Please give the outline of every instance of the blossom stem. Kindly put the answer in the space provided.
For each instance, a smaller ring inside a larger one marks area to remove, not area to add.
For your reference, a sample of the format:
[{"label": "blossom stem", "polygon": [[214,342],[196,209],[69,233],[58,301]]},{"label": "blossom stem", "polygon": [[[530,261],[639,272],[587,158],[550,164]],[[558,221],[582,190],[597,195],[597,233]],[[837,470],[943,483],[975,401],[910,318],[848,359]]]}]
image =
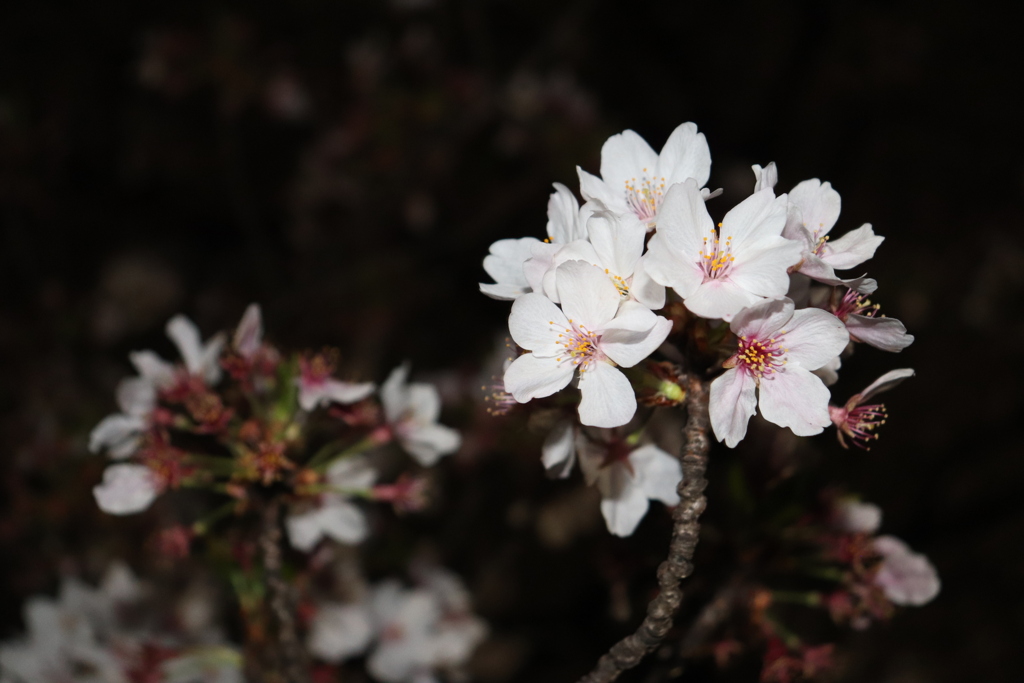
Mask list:
[{"label": "blossom stem", "polygon": [[688,376],[686,402],[688,415],[684,433],[687,441],[681,458],[683,477],[678,487],[680,502],[673,512],[674,528],[667,559],[658,567],[659,594],[649,603],[646,616],[636,632],[616,643],[598,662],[595,668],[578,683],[608,683],[617,679],[622,672],[635,666],[648,654],[660,645],[673,625],[673,619],[682,601],[683,593],[678,584],[693,572],[692,560],[699,537],[699,518],[706,506],[705,490],[707,483],[704,477],[710,444],[707,434],[709,427],[708,388],[698,377]]},{"label": "blossom stem", "polygon": [[361,453],[380,443],[372,434],[339,451],[340,441],[334,441],[324,446],[306,463],[305,467],[315,471],[322,472],[334,462],[339,459]]},{"label": "blossom stem", "polygon": [[820,593],[816,592],[785,591],[779,590],[773,590],[771,594],[774,602],[798,604],[810,607],[818,607],[822,605],[822,597]]}]

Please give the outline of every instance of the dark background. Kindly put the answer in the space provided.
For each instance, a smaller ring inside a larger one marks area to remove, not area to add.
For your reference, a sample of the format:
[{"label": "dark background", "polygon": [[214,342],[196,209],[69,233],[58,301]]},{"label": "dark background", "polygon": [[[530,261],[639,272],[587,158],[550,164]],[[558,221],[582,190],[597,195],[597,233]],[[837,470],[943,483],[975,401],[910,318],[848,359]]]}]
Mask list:
[{"label": "dark background", "polygon": [[[971,3],[738,2],[733,4],[405,0],[379,4],[308,0],[271,13],[244,3],[88,3],[71,10],[48,2],[6,3],[0,14],[0,508],[0,636],[14,633],[23,597],[46,589],[102,536],[121,537],[137,522],[101,518],[88,497],[102,464],[83,455],[87,430],[113,408],[112,391],[131,349],[151,347],[170,355],[161,326],[174,312],[185,311],[208,333],[234,325],[248,301],[260,301],[272,339],[292,348],[341,347],[353,373],[376,380],[405,357],[423,372],[452,368],[448,383],[475,376],[501,333],[507,306],[478,295],[482,258],[496,238],[543,235],[546,198],[553,180],[577,188],[574,164],[597,172],[601,142],[610,134],[632,127],[658,148],[677,123],[694,120],[708,137],[714,166],[709,186],[727,190],[711,207],[721,212],[751,189],[751,163],[779,163],[781,191],[810,176],[832,181],[844,199],[837,235],[868,221],[887,239],[870,265],[884,312],[903,320],[918,340],[897,359],[868,349],[849,362],[835,391],[844,398],[890,367],[916,367],[918,375],[886,399],[892,418],[872,453],[845,452],[821,436],[829,472],[886,509],[885,528],[932,558],[944,583],[936,602],[843,642],[841,681],[1021,681],[1024,629],[1021,393],[1019,388],[1024,284],[1022,112],[1009,104],[1021,74],[1020,25]],[[482,680],[572,680],[629,624],[600,627],[606,598],[597,564],[568,569],[577,553],[527,550],[527,541],[481,541],[447,532],[448,559],[480,586],[506,570],[518,576],[523,602],[482,599],[481,611],[495,626],[501,665],[479,674]],[[480,437],[450,466],[474,480],[500,520],[515,496],[548,495],[540,478],[503,494],[508,469]],[[667,527],[644,526],[655,548]],[[480,417],[468,407],[461,412],[464,429]],[[535,465],[536,439],[519,459]]]}]

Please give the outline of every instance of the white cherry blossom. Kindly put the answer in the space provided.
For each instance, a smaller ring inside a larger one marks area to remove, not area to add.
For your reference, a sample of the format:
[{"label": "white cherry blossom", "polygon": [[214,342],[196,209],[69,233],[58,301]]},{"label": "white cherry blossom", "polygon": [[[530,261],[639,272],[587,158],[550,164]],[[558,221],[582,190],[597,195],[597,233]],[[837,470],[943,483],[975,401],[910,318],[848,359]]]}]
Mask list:
[{"label": "white cherry blossom", "polygon": [[877,428],[885,423],[888,416],[884,404],[867,403],[874,395],[889,390],[915,374],[914,369],[905,368],[890,371],[881,376],[861,392],[851,397],[842,407],[830,405],[829,410],[832,423],[836,426],[838,439],[843,448],[848,448],[848,441],[861,448],[870,450],[868,443],[879,438]]},{"label": "white cherry blossom", "polygon": [[550,269],[553,255],[562,245],[578,240],[586,240],[586,217],[590,212],[589,208],[581,214],[581,209],[573,193],[561,183],[554,183],[555,191],[550,195],[547,212],[548,218],[546,227],[547,237],[544,241],[531,237],[499,240],[491,245],[488,256],[484,259],[483,268],[495,280],[494,284],[480,283],[480,291],[491,298],[502,300],[513,300],[524,294],[539,288],[545,272]]},{"label": "white cherry blossom", "polygon": [[838,219],[841,208],[841,197],[828,182],[822,183],[816,178],[801,182],[789,192],[789,215],[783,235],[788,238],[799,242],[803,245],[802,259],[798,271],[817,281],[835,286],[844,285],[863,293],[872,293],[877,287],[875,280],[863,277],[847,280],[838,277],[834,271],[852,268],[870,259],[885,237],[874,235],[871,224],[865,224],[834,241],[830,241],[830,232]]},{"label": "white cherry blossom", "polygon": [[102,482],[93,488],[93,493],[99,507],[108,514],[121,515],[131,514],[145,510],[150,506],[160,491],[159,483],[150,469],[144,465],[127,463],[122,463],[109,466],[105,469]]},{"label": "white cherry blossom", "polygon": [[358,402],[372,394],[376,387],[372,382],[357,383],[338,380],[333,377],[334,363],[326,354],[319,354],[310,359],[300,359],[300,375],[294,380],[298,388],[298,401],[301,408],[308,411],[335,403],[346,405]]},{"label": "white cherry blossom", "polygon": [[671,287],[682,297],[687,308],[701,317],[730,319],[743,308],[768,298],[784,295],[791,284],[786,270],[800,260],[801,245],[781,236],[786,219],[786,196],[776,197],[770,188],[764,188],[741,202],[726,214],[717,230],[693,181],[670,187],[662,206],[657,233],[650,241],[643,265],[656,282]]},{"label": "white cherry blossom", "polygon": [[510,333],[514,341],[529,352],[516,359],[504,374],[505,389],[520,403],[550,395],[568,386],[579,368],[579,386],[582,396],[579,411],[581,423],[592,426],[613,427],[627,423],[636,411],[636,397],[628,379],[616,366],[632,367],[647,357],[664,341],[671,329],[671,322],[655,314],[637,302],[621,300],[620,292],[600,268],[581,261],[571,261],[558,266],[558,286],[562,309],[541,294],[531,293],[519,298],[513,305],[509,320]]},{"label": "white cherry blossom", "polygon": [[598,200],[617,214],[633,213],[646,226],[653,227],[659,223],[662,203],[669,189],[676,184],[692,179],[696,188],[703,188],[710,175],[711,158],[705,136],[698,132],[696,124],[689,122],[677,127],[669,137],[659,155],[635,131],[627,130],[609,138],[602,147],[600,178],[578,168],[581,195],[587,200]]},{"label": "white cherry blossom", "polygon": [[435,386],[425,383],[408,383],[409,365],[404,364],[393,370],[381,387],[380,396],[386,419],[394,436],[401,446],[423,466],[432,466],[442,457],[457,451],[461,444],[461,437],[458,431],[438,423],[441,409],[441,398]]},{"label": "white cherry blossom", "polygon": [[[557,267],[563,263],[573,260],[585,261],[601,268],[614,284],[623,300],[637,301],[652,310],[661,309],[665,303],[665,287],[651,279],[644,268],[641,258],[645,247],[646,226],[631,215],[617,215],[605,208],[594,212],[587,220],[588,240],[577,240],[564,245],[554,253],[537,289],[555,303],[560,301],[557,286]],[[526,268],[531,268],[533,263],[531,259]]]},{"label": "white cherry blossom", "polygon": [[89,448],[91,452],[95,453],[106,449],[110,457],[117,459],[127,458],[137,450],[143,434],[149,426],[150,415],[156,406],[156,388],[148,379],[140,377],[122,379],[116,390],[116,401],[122,412],[105,417],[90,433]]},{"label": "white cherry blossom", "polygon": [[881,350],[891,352],[899,352],[914,342],[914,336],[909,334],[901,321],[879,314],[880,305],[871,303],[865,296],[850,288],[839,300],[834,299],[831,305],[832,312],[845,324],[852,340],[865,343]]},{"label": "white cherry blossom", "polygon": [[377,474],[364,456],[352,456],[331,464],[326,473],[326,481],[333,490],[322,495],[318,507],[302,513],[292,514],[284,520],[289,539],[293,547],[304,552],[311,552],[323,537],[329,537],[343,544],[352,545],[362,542],[370,532],[365,513],[349,499],[348,495],[361,493],[370,489],[376,481]]},{"label": "white cherry blossom", "polygon": [[220,353],[226,341],[224,333],[219,333],[204,344],[198,328],[190,319],[183,315],[177,315],[168,322],[166,328],[167,335],[177,346],[189,374],[202,378],[207,384],[216,384],[221,375],[221,368],[219,362]]},{"label": "white cherry blossom", "polygon": [[542,463],[548,475],[553,478],[567,478],[571,472],[576,460],[576,438],[579,430],[575,421],[566,419],[558,422],[549,433],[542,444]]},{"label": "white cherry blossom", "polygon": [[873,548],[884,558],[874,578],[875,584],[882,588],[889,600],[898,605],[921,606],[931,601],[940,591],[941,583],[936,570],[925,555],[913,552],[902,540],[892,536],[881,536],[873,540]]},{"label": "white cherry blossom", "polygon": [[810,372],[825,365],[845,348],[849,338],[845,328],[835,316],[818,309],[795,310],[792,300],[782,298],[765,301],[743,310],[731,321],[730,329],[738,337],[739,349],[723,366],[729,369],[712,383],[710,390],[710,419],[716,438],[734,448],[745,435],[748,422],[758,403],[764,418],[801,436],[818,434],[831,423],[828,407],[829,393],[822,380]]},{"label": "white cherry blossom", "polygon": [[654,445],[645,445],[634,449],[623,440],[607,433],[599,441],[582,435],[577,439],[580,467],[588,484],[597,487],[602,496],[601,511],[610,532],[620,537],[630,536],[647,512],[650,500],[658,500],[670,506],[679,504],[677,486],[682,479],[682,470],[679,460]]},{"label": "white cherry blossom", "polygon": [[882,517],[882,510],[876,505],[849,498],[845,498],[837,502],[833,512],[835,526],[843,531],[854,533],[874,534],[880,528]]},{"label": "white cherry blossom", "polygon": [[233,348],[243,357],[247,359],[253,358],[262,346],[263,330],[261,310],[259,304],[253,303],[247,307],[232,339]]}]

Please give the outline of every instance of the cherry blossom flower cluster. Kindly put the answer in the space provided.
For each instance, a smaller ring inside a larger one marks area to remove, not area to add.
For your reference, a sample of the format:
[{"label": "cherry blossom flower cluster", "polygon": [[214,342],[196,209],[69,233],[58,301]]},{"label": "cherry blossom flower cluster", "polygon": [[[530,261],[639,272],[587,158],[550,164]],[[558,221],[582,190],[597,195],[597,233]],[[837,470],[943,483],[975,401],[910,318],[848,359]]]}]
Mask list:
[{"label": "cherry blossom flower cluster", "polygon": [[[570,189],[557,183],[548,203],[546,236],[503,239],[492,244],[482,266],[495,282],[479,284],[482,294],[512,303],[508,323],[511,338],[522,351],[505,369],[500,390],[491,397],[503,408],[548,398],[572,386],[578,390],[577,415],[550,435],[543,462],[554,475],[566,476],[577,454],[588,482],[602,490],[602,510],[611,532],[629,536],[653,499],[673,505],[681,470],[642,434],[646,417],[637,406],[677,405],[685,394],[674,367],[710,380],[710,419],[715,438],[734,448],[746,437],[750,419],[760,412],[761,417],[800,436],[813,436],[834,425],[842,446],[869,447],[886,418],[885,407],[870,400],[914,373],[908,369],[890,372],[841,407],[833,404],[829,387],[837,381],[841,362],[858,343],[897,353],[914,341],[901,322],[884,316],[868,298],[878,283],[862,274],[839,275],[869,260],[883,241],[868,223],[832,240],[840,214],[840,194],[827,183],[814,178],[800,182],[788,193],[777,194],[778,171],[774,163],[754,167],[753,192],[725,211],[711,201],[722,192],[707,189],[712,161],[707,141],[692,122],[675,128],[659,154],[630,129],[608,139],[602,148],[599,177],[578,168],[581,203]],[[556,405],[574,404],[575,390]]]},{"label": "cherry blossom flower cluster", "polygon": [[417,572],[417,586],[409,588],[396,579],[387,579],[368,589],[362,600],[351,602],[322,601],[316,605],[307,638],[308,651],[319,660],[333,665],[365,654],[367,670],[376,679],[385,683],[434,683],[438,674],[456,675],[469,658],[475,648],[487,635],[487,625],[472,613],[469,594],[455,574],[437,567],[426,567]]},{"label": "cherry blossom flower cluster", "polygon": [[[155,618],[149,596],[151,588],[137,579],[126,565],[113,562],[96,589],[73,576],[63,580],[57,597],[39,596],[29,598],[24,607],[24,620],[27,632],[23,638],[0,643],[0,680],[4,683],[131,683],[135,681],[150,683],[242,683],[241,652],[225,643],[217,630],[205,623],[191,623],[191,629],[166,630],[168,620]],[[196,620],[174,619],[177,624],[187,625]]]},{"label": "cherry blossom flower cluster", "polygon": [[423,469],[460,448],[460,433],[439,423],[441,399],[433,385],[409,382],[409,366],[398,366],[378,389],[373,383],[344,381],[335,377],[338,357],[334,350],[286,356],[264,340],[260,308],[253,304],[246,311],[230,342],[222,333],[203,343],[197,327],[182,315],[172,319],[165,330],[182,355],[179,362],[168,362],[150,350],[131,353],[130,360],[139,375],[121,381],[116,393],[120,412],[106,418],[91,431],[90,450],[106,452],[115,463],[108,466],[93,493],[101,509],[115,516],[145,511],[161,493],[180,488],[203,488],[225,495],[229,501],[208,520],[198,520],[180,541],[187,548],[187,533],[207,533],[210,524],[231,514],[241,515],[271,495],[284,495],[290,510],[284,524],[293,547],[310,552],[323,537],[347,544],[360,543],[370,532],[363,501],[391,503],[398,511],[416,510],[426,502],[426,482],[421,474],[409,473],[384,483],[370,461],[370,452],[392,442],[400,446]]}]

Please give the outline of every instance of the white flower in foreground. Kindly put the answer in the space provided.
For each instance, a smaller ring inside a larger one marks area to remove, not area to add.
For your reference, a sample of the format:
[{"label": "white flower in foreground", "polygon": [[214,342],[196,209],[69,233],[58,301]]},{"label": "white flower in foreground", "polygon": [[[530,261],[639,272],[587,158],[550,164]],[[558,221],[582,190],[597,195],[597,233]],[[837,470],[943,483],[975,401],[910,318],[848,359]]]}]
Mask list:
[{"label": "white flower in foreground", "polygon": [[763,302],[745,309],[735,316],[729,328],[739,339],[739,349],[723,366],[729,368],[711,384],[709,409],[712,427],[717,438],[733,448],[745,437],[748,422],[758,403],[764,418],[777,425],[790,428],[797,436],[816,435],[831,423],[828,407],[829,391],[812,371],[825,365],[845,348],[849,338],[845,328],[835,316],[818,309],[795,310],[792,300],[783,298]]},{"label": "white flower in foreground", "polygon": [[484,258],[483,268],[495,280],[495,284],[479,283],[480,291],[491,298],[502,300],[512,300],[539,287],[545,272],[551,268],[552,255],[564,244],[586,238],[586,217],[589,213],[589,209],[582,213],[575,197],[569,189],[560,183],[554,183],[555,191],[551,194],[548,205],[547,237],[543,242],[533,237],[499,240],[491,245],[488,256]]},{"label": "white flower in foreground", "polygon": [[695,184],[695,188],[702,188],[709,178],[711,162],[710,153],[704,134],[698,133],[696,124],[689,122],[677,126],[658,155],[635,131],[627,130],[609,138],[602,147],[600,179],[577,167],[581,193],[586,200],[597,200],[616,213],[632,213],[647,226],[652,227],[660,222],[661,206],[671,186],[691,179]]},{"label": "white flower in foreground", "polygon": [[802,260],[798,271],[817,281],[835,286],[844,285],[863,293],[873,292],[877,286],[875,280],[862,277],[843,281],[834,271],[852,268],[870,259],[885,238],[874,234],[870,224],[865,224],[834,241],[829,240],[829,233],[838,219],[841,208],[841,197],[828,182],[822,183],[816,178],[801,182],[788,194],[790,205],[789,217],[783,235],[803,245]]},{"label": "white flower in foreground", "polygon": [[781,236],[786,218],[786,196],[775,197],[771,189],[765,188],[744,200],[726,214],[717,231],[695,183],[689,182],[671,187],[661,208],[658,230],[649,243],[643,266],[655,281],[672,288],[682,297],[687,308],[701,317],[730,319],[743,308],[768,298],[785,295],[791,283],[786,270],[800,260],[800,245]]},{"label": "white flower in foreground", "polygon": [[361,383],[343,382],[332,377],[335,367],[334,361],[325,354],[317,354],[310,359],[300,358],[300,376],[294,380],[299,389],[298,400],[301,409],[308,411],[334,403],[346,405],[361,401],[373,393],[375,386],[372,382]]},{"label": "white flower in foreground", "polygon": [[319,605],[310,627],[307,643],[308,649],[313,656],[330,663],[336,664],[346,659],[362,654],[371,643],[373,636],[373,626],[369,609],[365,605],[328,602]]},{"label": "white flower in foreground", "polygon": [[645,359],[665,340],[671,329],[671,322],[636,302],[621,302],[620,292],[599,267],[579,261],[570,261],[559,266],[557,284],[562,305],[561,309],[541,294],[531,293],[519,298],[513,305],[509,320],[510,333],[514,341],[529,352],[516,359],[504,374],[505,387],[519,403],[553,394],[567,386],[579,368],[579,385],[582,397],[579,409],[580,420],[585,425],[611,427],[623,425],[631,419],[636,409],[636,397],[628,379],[616,366],[631,367]]},{"label": "white flower in foreground", "polygon": [[348,499],[346,494],[357,494],[368,491],[376,481],[377,473],[363,456],[351,456],[335,463],[326,471],[326,480],[333,490],[322,495],[319,507],[307,512],[291,515],[286,518],[285,525],[291,545],[302,552],[310,552],[324,536],[345,544],[352,545],[362,542],[368,534],[369,528],[365,515],[362,510]]},{"label": "white flower in foreground", "polygon": [[132,514],[147,509],[152,503],[160,491],[160,486],[153,472],[146,465],[132,464],[114,464],[105,469],[102,482],[93,488],[93,493],[100,509],[109,514],[120,515]]},{"label": "white flower in foreground", "polygon": [[[645,225],[629,215],[618,215],[606,210],[598,210],[587,219],[588,240],[578,240],[562,246],[554,253],[537,289],[555,303],[560,303],[557,286],[557,267],[563,263],[574,260],[584,261],[600,267],[613,283],[623,300],[634,300],[653,310],[661,309],[665,303],[665,287],[651,279],[644,268],[642,259],[647,231]],[[532,266],[532,259],[527,268]]]},{"label": "white flower in foreground", "polygon": [[90,433],[89,450],[94,453],[106,449],[111,457],[117,459],[127,458],[137,450],[142,435],[148,427],[150,414],[156,406],[156,389],[150,381],[141,377],[121,379],[116,391],[117,403],[122,412],[105,417]]},{"label": "white flower in foreground", "polygon": [[[219,381],[221,374],[219,357],[227,338],[220,332],[204,344],[201,339],[200,332],[194,323],[184,315],[177,315],[168,322],[165,329],[167,335],[177,347],[184,362],[185,369],[188,374],[212,385]],[[141,376],[149,381],[159,389],[166,389],[174,386],[178,377],[177,367],[162,358],[152,351],[145,350],[131,353],[129,357]]]},{"label": "white flower in foreground", "polygon": [[841,530],[852,533],[874,534],[880,528],[882,517],[882,510],[876,505],[858,501],[854,499],[846,498],[837,502],[833,512],[835,525]]},{"label": "white flower in foreground", "polygon": [[605,441],[594,441],[582,435],[578,440],[580,467],[588,484],[597,487],[602,496],[601,509],[608,529],[612,534],[623,537],[631,535],[648,510],[650,500],[658,500],[670,506],[679,504],[677,487],[683,476],[679,460],[654,445],[645,445],[634,450],[622,440],[613,437]]},{"label": "white flower in foreground", "polygon": [[425,383],[407,383],[410,365],[404,364],[393,370],[381,387],[380,396],[386,419],[394,436],[401,446],[423,466],[433,466],[442,456],[455,452],[461,444],[461,437],[458,431],[437,423],[441,410],[441,398],[435,386]]},{"label": "white flower in foreground", "polygon": [[874,395],[889,390],[915,374],[913,369],[895,369],[883,375],[861,392],[851,397],[843,407],[829,406],[830,417],[837,430],[837,436],[840,443],[844,448],[848,448],[847,439],[857,446],[869,450],[868,443],[873,440],[877,440],[879,436],[875,430],[885,422],[888,416],[884,404],[866,404]]},{"label": "white flower in foreground", "polygon": [[903,541],[892,536],[882,536],[874,539],[873,548],[882,556],[883,560],[874,578],[875,584],[882,588],[888,598],[895,604],[917,606],[923,605],[932,600],[939,592],[941,585],[936,569],[923,554],[913,552]]},{"label": "white flower in foreground", "polygon": [[884,351],[899,352],[914,342],[914,336],[907,333],[906,329],[902,322],[896,319],[878,315],[880,305],[871,303],[865,296],[851,289],[837,302],[833,302],[831,306],[833,312],[846,326],[852,340],[862,342]]}]

